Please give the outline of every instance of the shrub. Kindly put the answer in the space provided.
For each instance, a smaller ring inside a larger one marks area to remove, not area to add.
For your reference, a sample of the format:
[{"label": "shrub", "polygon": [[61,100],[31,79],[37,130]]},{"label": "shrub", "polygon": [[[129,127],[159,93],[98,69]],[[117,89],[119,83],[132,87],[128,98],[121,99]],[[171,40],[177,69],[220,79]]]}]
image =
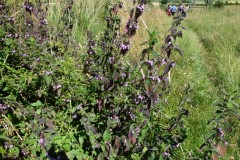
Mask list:
[{"label": "shrub", "polygon": [[224,2],[222,0],[219,0],[215,1],[215,2],[213,6],[215,7],[213,8],[223,8],[224,6]]},{"label": "shrub", "polygon": [[160,3],[163,4],[167,4],[168,2],[168,0],[161,0]]},{"label": "shrub", "polygon": [[179,143],[183,142],[186,137],[185,128],[183,124],[184,117],[188,115],[188,111],[180,107],[178,114],[170,119],[163,128],[159,123],[161,117],[158,112],[162,109],[159,103],[164,95],[168,92],[168,73],[176,64],[169,58],[175,49],[181,53],[178,46],[174,44],[174,39],[182,35],[178,27],[182,19],[175,19],[173,26],[169,35],[166,39],[162,51],[164,55],[158,53],[153,49],[157,42],[156,32],[149,32],[148,47],[142,51],[142,58],[137,66],[133,66],[125,61],[122,57],[127,54],[130,47],[130,37],[134,36],[138,28],[138,19],[143,13],[147,1],[140,1],[136,3],[130,13],[130,17],[126,25],[123,37],[119,32],[121,19],[118,15],[119,4],[107,4],[106,9],[106,27],[104,33],[98,39],[88,31],[88,42],[84,54],[78,51],[79,46],[71,39],[70,35],[75,24],[73,11],[74,1],[67,1],[60,20],[54,35],[50,34],[53,27],[47,23],[46,18],[48,4],[33,3],[26,1],[23,6],[19,5],[19,11],[15,17],[11,16],[13,12],[7,4],[2,4],[1,13],[6,16],[1,17],[0,38],[0,45],[2,52],[0,56],[1,74],[0,102],[1,120],[0,152],[2,157],[6,159],[17,159],[21,158],[36,159],[42,159],[46,158],[53,159],[96,159],[117,158],[134,159],[163,157],[167,158],[174,155],[173,153],[179,150]]}]

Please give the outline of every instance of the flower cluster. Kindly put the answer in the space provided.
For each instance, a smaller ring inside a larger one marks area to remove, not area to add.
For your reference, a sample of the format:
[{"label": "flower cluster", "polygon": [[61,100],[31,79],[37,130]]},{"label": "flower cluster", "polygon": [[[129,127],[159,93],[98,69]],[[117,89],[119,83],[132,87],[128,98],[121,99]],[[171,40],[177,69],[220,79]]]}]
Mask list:
[{"label": "flower cluster", "polygon": [[119,2],[119,8],[123,8],[123,4],[124,6],[123,2]]},{"label": "flower cluster", "polygon": [[134,21],[130,19],[130,21],[129,19],[125,27],[125,32],[129,37],[130,35],[130,37],[135,35],[138,28],[139,28],[137,19],[136,21]]},{"label": "flower cluster", "polygon": [[0,11],[2,11],[5,7],[5,5],[4,4],[0,2]]},{"label": "flower cluster", "polygon": [[136,7],[135,18],[136,19],[137,19],[142,15],[144,11],[145,5],[139,5]]},{"label": "flower cluster", "polygon": [[92,37],[92,33],[89,32],[88,35],[88,44],[87,45],[88,49],[87,53],[90,55],[95,55],[96,51],[95,53],[94,46],[95,48],[96,44]]},{"label": "flower cluster", "polygon": [[60,89],[62,87],[61,84],[55,84],[54,86],[53,84],[53,89],[54,91]]},{"label": "flower cluster", "polygon": [[34,8],[33,9],[33,4],[30,2],[25,1],[23,7],[25,8],[26,12],[29,12],[31,14],[32,13]]},{"label": "flower cluster", "polygon": [[123,42],[125,43],[121,43],[120,46],[120,53],[124,55],[125,54],[129,51],[130,47],[130,42]]},{"label": "flower cluster", "polygon": [[154,60],[149,60],[145,61],[148,63],[146,64],[149,64],[152,68],[154,64]]},{"label": "flower cluster", "polygon": [[0,105],[0,109],[3,110],[9,109],[11,107],[9,105],[1,104]]}]

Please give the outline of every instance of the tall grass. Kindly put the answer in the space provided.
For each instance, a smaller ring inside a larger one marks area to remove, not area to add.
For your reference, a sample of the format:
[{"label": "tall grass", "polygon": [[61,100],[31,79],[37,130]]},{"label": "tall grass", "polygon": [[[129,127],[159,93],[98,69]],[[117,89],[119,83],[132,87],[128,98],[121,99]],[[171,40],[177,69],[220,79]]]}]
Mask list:
[{"label": "tall grass", "polygon": [[[171,117],[176,114],[176,113],[180,99],[184,93],[184,89],[188,84],[192,87],[191,96],[188,100],[189,102],[187,107],[190,111],[190,115],[188,121],[186,122],[188,138],[181,146],[183,152],[178,154],[183,159],[188,155],[191,150],[194,151],[199,152],[200,145],[204,142],[211,131],[211,126],[208,125],[209,120],[215,116],[215,103],[222,99],[221,93],[223,90],[232,95],[236,90],[239,94],[240,81],[240,74],[239,70],[240,66],[240,36],[240,32],[239,28],[240,24],[240,15],[238,6],[229,6],[221,10],[215,9],[208,11],[205,9],[194,9],[193,12],[189,13],[184,25],[188,28],[183,34],[183,38],[176,41],[183,49],[185,53],[184,57],[180,59],[177,53],[172,56],[173,60],[175,60],[177,67],[171,71],[171,94],[166,97],[166,103],[162,104],[166,106],[162,111],[167,117]],[[148,12],[143,16],[149,26],[149,30],[154,28],[160,32],[159,40],[163,37],[167,29],[166,27],[171,23],[171,18],[166,16],[164,13],[158,10],[154,11],[153,7],[148,14]],[[229,160],[229,157],[239,158],[238,136],[240,132],[238,125],[239,121],[235,118],[226,120],[231,123],[234,131],[226,134],[230,140],[228,145],[227,154],[224,158]],[[143,40],[139,37],[144,37],[144,35],[136,36],[136,41]],[[165,28],[161,28],[159,24],[164,25]]]},{"label": "tall grass", "polygon": [[[85,39],[86,33],[87,31],[91,31],[95,33],[98,33],[103,30],[104,25],[103,21],[104,17],[105,8],[107,1],[108,0],[97,0],[99,1],[91,0],[87,0],[85,1],[81,0],[78,0],[74,1],[73,11],[74,15],[73,14],[74,20],[74,27],[72,33],[72,37],[78,42],[84,43],[82,42],[87,39]],[[62,16],[64,10],[68,4],[68,2],[64,0],[51,0],[49,9],[48,14],[49,12],[48,18],[51,23],[57,25],[59,22]]]},{"label": "tall grass", "polygon": [[208,53],[205,58],[208,64],[207,64],[210,68],[210,73],[215,83],[218,87],[222,87],[231,92],[239,90],[240,84],[240,74],[239,70],[240,64],[239,52],[236,48],[238,47],[240,40],[240,32],[239,28],[240,24],[240,14],[238,11],[240,8],[239,6],[230,6],[220,10],[212,10],[208,12],[195,12],[191,14],[194,14],[188,18],[187,22],[189,27],[193,28],[194,31],[196,31]]},{"label": "tall grass", "polygon": [[[176,76],[173,77],[176,79],[175,85],[180,84],[179,81],[190,78],[194,90],[196,91],[194,96],[194,103],[197,108],[193,108],[190,112],[192,112],[192,119],[187,123],[189,128],[189,140],[187,148],[191,145],[194,147],[201,139],[204,132],[209,132],[207,128],[207,121],[213,116],[214,107],[213,109],[214,102],[218,101],[222,98],[221,93],[224,91],[231,95],[237,93],[239,96],[240,78],[240,74],[239,70],[240,66],[240,58],[238,49],[240,40],[240,32],[239,28],[240,24],[240,14],[238,11],[240,8],[239,6],[230,6],[220,10],[216,9],[208,11],[201,9],[193,11],[186,20],[187,32],[185,36],[180,43],[185,44],[186,48],[184,48],[186,52],[185,57],[187,57],[188,62],[181,67],[176,67]],[[229,144],[226,159],[231,156],[237,159],[239,158],[238,136],[240,132],[238,119],[230,117],[227,121],[233,129],[232,132],[225,133],[229,138]]]}]

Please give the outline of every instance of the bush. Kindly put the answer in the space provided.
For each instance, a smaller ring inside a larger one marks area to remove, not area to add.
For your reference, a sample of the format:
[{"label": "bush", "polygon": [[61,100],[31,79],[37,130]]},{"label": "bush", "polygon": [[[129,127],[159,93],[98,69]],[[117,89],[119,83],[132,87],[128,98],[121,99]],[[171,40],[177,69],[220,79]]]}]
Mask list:
[{"label": "bush", "polygon": [[161,0],[160,3],[163,4],[167,4],[168,2],[168,0]]},{"label": "bush", "polygon": [[213,8],[223,8],[224,6],[224,2],[222,0],[219,0],[215,1],[215,2],[213,6],[215,7]]}]

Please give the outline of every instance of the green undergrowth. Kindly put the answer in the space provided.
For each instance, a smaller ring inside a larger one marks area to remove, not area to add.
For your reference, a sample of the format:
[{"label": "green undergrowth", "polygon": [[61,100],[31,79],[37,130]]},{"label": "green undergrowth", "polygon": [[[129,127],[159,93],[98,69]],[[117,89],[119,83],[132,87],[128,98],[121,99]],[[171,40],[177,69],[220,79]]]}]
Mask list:
[{"label": "green undergrowth", "polygon": [[[178,99],[183,92],[183,86],[188,84],[192,87],[191,97],[189,100],[190,117],[186,124],[188,129],[188,138],[182,146],[183,150],[182,155],[187,154],[192,149],[198,151],[199,147],[209,135],[211,132],[212,126],[208,124],[209,120],[216,116],[216,104],[220,101],[226,100],[228,102],[232,101],[224,98],[229,97],[239,96],[239,86],[240,75],[239,70],[240,66],[239,47],[239,40],[240,30],[238,29],[240,17],[237,8],[229,8],[227,7],[222,10],[216,10],[214,9],[206,12],[205,10],[194,10],[185,21],[185,25],[187,29],[184,33],[183,38],[178,40],[178,43],[184,48],[185,54],[183,60],[176,57],[177,67],[172,72],[172,79],[171,83],[172,93],[168,98],[169,107],[168,114],[174,114],[177,105]],[[239,143],[238,136],[240,131],[239,126],[239,119],[235,116],[231,117],[230,115],[224,118],[224,123],[231,125],[231,129],[225,129],[225,132],[228,142],[226,154],[222,159],[229,159],[229,157],[239,158]],[[239,98],[236,102],[236,105],[239,105]],[[230,108],[234,108],[230,105],[229,103]]]},{"label": "green undergrowth", "polygon": [[208,120],[212,118],[215,111],[213,105],[217,98],[216,89],[210,80],[207,74],[208,68],[204,65],[204,61],[203,54],[204,50],[196,34],[192,30],[188,29],[184,34],[183,38],[179,40],[179,44],[184,48],[184,58],[176,58],[180,55],[175,55],[177,67],[173,70],[171,74],[172,78],[171,85],[171,93],[168,97],[168,103],[170,104],[166,112],[170,115],[173,115],[176,110],[178,105],[179,99],[184,93],[184,89],[188,84],[191,88],[191,92],[190,97],[187,98],[188,103],[187,106],[190,112],[190,115],[186,123],[188,129],[187,133],[188,137],[184,144],[182,146],[183,151],[182,155],[188,154],[189,151],[192,150],[198,151],[199,146],[204,142],[210,131],[211,127],[206,124],[208,124]]}]

